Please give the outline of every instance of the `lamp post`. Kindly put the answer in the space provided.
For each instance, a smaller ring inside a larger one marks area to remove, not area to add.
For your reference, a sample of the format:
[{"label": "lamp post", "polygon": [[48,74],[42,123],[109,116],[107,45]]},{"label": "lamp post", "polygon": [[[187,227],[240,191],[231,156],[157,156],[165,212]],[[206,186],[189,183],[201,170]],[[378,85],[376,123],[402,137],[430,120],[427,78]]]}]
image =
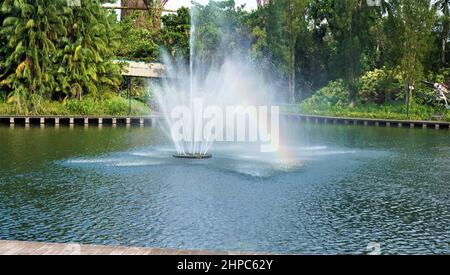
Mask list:
[{"label": "lamp post", "polygon": [[129,102],[129,106],[128,115],[131,115],[132,104],[131,101],[131,91],[132,85],[131,85],[132,80],[131,76],[127,78],[127,94]]}]

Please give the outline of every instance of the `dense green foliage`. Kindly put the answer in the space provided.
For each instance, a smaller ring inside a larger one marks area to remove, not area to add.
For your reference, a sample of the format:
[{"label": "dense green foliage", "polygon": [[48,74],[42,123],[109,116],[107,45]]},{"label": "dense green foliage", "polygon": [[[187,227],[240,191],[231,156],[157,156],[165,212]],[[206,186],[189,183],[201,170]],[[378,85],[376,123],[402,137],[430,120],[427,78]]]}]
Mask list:
[{"label": "dense green foliage", "polygon": [[358,85],[358,91],[357,98],[363,103],[376,103],[381,104],[389,102],[394,100],[401,96],[402,87],[401,83],[401,78],[397,75],[395,75],[394,71],[384,67],[379,69],[375,69],[371,71],[366,72],[360,79]]},{"label": "dense green foliage", "polygon": [[[253,16],[253,31],[260,39],[256,44],[260,52],[272,52],[271,61],[265,63],[278,68],[267,68],[284,79],[280,88],[285,90],[286,98],[293,102],[290,87],[295,87],[295,101],[307,99],[302,105],[302,112],[325,112],[337,114],[363,114],[364,109],[370,110],[369,114],[392,117],[391,113],[398,112],[399,116],[405,117],[409,110],[410,117],[430,119],[433,113],[446,113],[445,109],[437,99],[432,89],[423,85],[422,79],[450,84],[449,55],[449,1],[409,0],[399,0],[381,1],[382,7],[367,6],[367,1],[339,0],[314,0],[304,1],[278,0],[259,10]],[[296,28],[291,28],[292,14],[297,15],[295,21]],[[267,54],[257,53],[256,57],[260,59],[267,58]],[[345,95],[339,100],[335,99],[336,94]],[[291,50],[289,43],[294,43],[295,52]],[[348,93],[340,93],[344,87]],[[283,34],[285,28],[288,38]],[[330,82],[326,88],[319,89]],[[278,43],[271,43],[272,39]]]},{"label": "dense green foliage", "polygon": [[[285,56],[290,54],[295,56],[295,63],[293,67],[297,76],[296,83],[296,99],[300,100],[309,97],[311,93],[324,85],[329,81],[343,79],[350,92],[350,102],[358,101],[358,89],[360,78],[368,72],[384,68],[401,77],[402,87],[407,82],[411,85],[417,85],[416,92],[422,89],[419,83],[430,72],[436,73],[443,68],[448,68],[448,61],[441,64],[432,49],[440,49],[440,37],[445,36],[448,45],[448,32],[441,31],[438,23],[440,18],[448,18],[442,13],[438,13],[429,0],[412,1],[408,0],[400,0],[382,1],[383,7],[376,7],[368,6],[366,1],[340,0],[313,0],[308,2],[307,8],[294,6],[291,8],[299,10],[305,27],[289,33],[295,37],[295,53],[289,53],[285,49],[276,60],[286,60]],[[285,2],[298,3],[302,1],[281,0],[273,2],[264,9],[266,15]],[[265,29],[267,40],[270,41],[270,36],[280,36],[275,32],[283,27],[276,27],[274,32],[271,23],[266,23]],[[278,24],[289,26],[289,9],[278,15]],[[288,79],[288,70],[284,75]],[[403,98],[407,95],[403,90]]]},{"label": "dense green foliage", "polygon": [[[62,101],[58,101],[43,99],[38,106],[37,105],[31,114],[27,109],[21,108],[16,104],[0,103],[0,114],[9,115],[31,115],[29,114],[38,115],[129,115],[129,100],[121,97],[115,96],[114,97],[101,99],[90,97],[83,98],[83,100],[71,99],[67,99]],[[141,115],[150,114],[151,112],[150,108],[145,104],[136,100],[131,100],[131,115]]]},{"label": "dense green foliage", "polygon": [[[420,82],[426,80],[450,84],[449,49],[449,31],[450,27],[449,0],[381,0],[382,6],[370,6],[366,0],[274,0],[252,12],[236,6],[234,0],[211,2],[206,6],[195,4],[192,19],[188,9],[182,8],[176,13],[161,15],[163,1],[158,1],[150,16],[142,11],[127,11],[127,16],[117,23],[109,11],[99,8],[99,3],[108,1],[82,0],[82,7],[69,8],[63,0],[2,0],[0,16],[0,91],[3,101],[15,104],[21,112],[36,112],[42,102],[50,100],[79,99],[83,96],[101,98],[113,93],[125,95],[119,91],[127,85],[120,83],[119,68],[112,59],[129,59],[161,62],[164,52],[180,60],[189,61],[190,24],[193,17],[196,25],[194,51],[198,62],[217,64],[226,56],[237,50],[264,73],[280,94],[279,99],[288,102],[303,102],[302,112],[309,112],[337,108],[348,113],[366,108],[373,111],[379,107],[381,113],[399,112],[404,116],[408,109],[412,117],[422,113],[424,119],[431,113],[446,113],[432,90]],[[146,101],[150,96],[143,90],[143,80],[132,80],[132,95]]]},{"label": "dense green foliage", "polygon": [[84,0],[82,3],[82,8],[74,8],[67,18],[66,24],[67,34],[62,41],[61,49],[58,53],[57,58],[61,67],[58,70],[58,79],[61,84],[56,91],[60,91],[63,97],[68,95],[75,96],[80,100],[82,94],[86,93],[95,96],[98,92],[103,93],[107,93],[111,91],[117,91],[120,83],[119,67],[113,63],[114,51],[119,46],[118,35],[118,27],[113,17],[107,14],[105,10],[100,8],[97,2],[89,0]]},{"label": "dense green foliage", "polygon": [[321,89],[316,93],[309,99],[303,103],[303,107],[308,108],[313,108],[317,106],[320,106],[325,108],[334,106],[339,107],[344,107],[348,106],[349,96],[350,92],[342,80],[332,81],[325,87]]},{"label": "dense green foliage", "polygon": [[410,114],[406,116],[406,105],[402,102],[392,102],[384,105],[379,105],[372,103],[357,105],[351,108],[347,106],[344,107],[335,105],[334,106],[324,105],[314,105],[314,106],[303,104],[300,109],[302,113],[306,114],[342,117],[365,118],[393,119],[398,120],[431,120],[434,115],[438,114],[443,116],[443,120],[450,121],[450,113],[441,108],[435,108],[430,106],[417,104],[413,103],[410,109]]},{"label": "dense green foliage", "polygon": [[166,15],[162,18],[162,22],[164,27],[160,30],[160,37],[159,39],[160,43],[173,57],[187,60],[189,56],[190,21],[190,13],[189,9],[185,8],[180,8],[176,14],[170,14]]},{"label": "dense green foliage", "polygon": [[120,67],[112,62],[114,50],[118,45],[116,26],[114,19],[106,10],[100,8],[99,2],[95,0],[81,0],[81,7],[68,7],[66,0],[4,0],[1,4],[2,27],[0,33],[0,41],[5,41],[2,50],[2,64],[0,74],[0,86],[3,94],[3,98],[21,113],[26,112],[36,113],[44,101],[52,99],[75,98],[81,99],[82,94],[95,96],[99,91],[103,93],[117,92],[120,80]]},{"label": "dense green foliage", "polygon": [[116,54],[118,58],[132,60],[151,61],[155,61],[159,59],[159,47],[157,43],[157,36],[150,28],[136,27],[136,21],[141,17],[141,13],[136,12],[131,13],[119,23],[120,28],[121,46],[117,49]]},{"label": "dense green foliage", "polygon": [[[168,14],[162,17],[161,21],[164,27],[155,29],[153,28],[137,27],[137,22],[141,22],[142,13],[138,12],[132,12],[119,23],[120,29],[121,44],[116,52],[117,58],[145,61],[161,61],[161,46],[174,57],[188,59],[189,55],[190,16],[188,8],[180,8],[176,14]],[[145,25],[152,25],[151,19],[147,19],[149,22]]]},{"label": "dense green foliage", "polygon": [[[348,103],[350,92],[342,80],[330,82],[327,86],[322,88],[310,98],[304,101],[300,105],[300,112],[307,114],[331,116],[344,117],[372,118],[403,119],[430,120],[435,114],[442,114],[445,120],[450,120],[450,113],[441,105],[435,104],[435,100],[427,104],[421,101],[421,103],[413,102],[410,107],[409,115],[407,115],[406,108],[404,101],[392,100],[386,101],[382,104],[377,104],[370,100],[361,101],[353,106]],[[367,91],[384,91],[379,89],[382,87],[386,88],[385,92],[381,92],[374,97],[378,99],[380,95],[385,96],[395,96],[395,92],[399,92],[399,88],[391,85],[397,81],[390,79],[386,82],[386,74],[381,70],[369,73],[363,77],[362,86],[359,91],[361,93],[360,100],[374,95],[366,95]],[[382,96],[380,100],[386,100]],[[297,110],[285,110],[291,112]]]},{"label": "dense green foliage", "polygon": [[51,93],[54,88],[57,84],[55,80],[55,73],[52,69],[52,64],[57,53],[56,46],[59,39],[67,33],[61,16],[64,12],[61,1],[42,0],[38,1],[21,1],[5,0],[2,5],[1,10],[5,17],[2,25],[1,34],[7,42],[5,52],[5,71],[2,75],[2,86],[6,86],[11,89],[12,94],[8,100],[15,101],[20,107],[25,100],[30,99],[34,101],[38,100],[40,96]]}]

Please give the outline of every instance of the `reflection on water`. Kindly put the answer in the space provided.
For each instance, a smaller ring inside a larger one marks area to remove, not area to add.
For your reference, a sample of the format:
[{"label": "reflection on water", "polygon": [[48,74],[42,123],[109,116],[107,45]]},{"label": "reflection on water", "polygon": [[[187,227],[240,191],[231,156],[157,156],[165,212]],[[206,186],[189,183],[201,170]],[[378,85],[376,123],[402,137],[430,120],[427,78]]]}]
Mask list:
[{"label": "reflection on water", "polygon": [[253,148],[243,144],[238,146],[234,145],[216,145],[214,149],[214,158],[205,160],[189,161],[173,158],[173,148],[170,146],[154,146],[130,151],[113,153],[105,156],[95,157],[88,157],[74,158],[62,161],[60,164],[69,166],[100,169],[110,167],[130,167],[164,165],[185,165],[206,166],[210,169],[219,170],[225,172],[233,172],[258,177],[268,177],[276,174],[280,172],[295,172],[302,168],[306,162],[323,157],[330,157],[334,155],[359,154],[371,154],[372,156],[379,152],[366,152],[353,150],[331,149],[325,146],[301,147],[287,147],[282,149],[291,152],[289,160],[278,154],[259,153],[257,147]]},{"label": "reflection on water", "polygon": [[248,144],[216,144],[212,151],[214,158],[207,160],[189,161],[172,158],[172,146],[158,130],[145,128],[61,129],[20,129],[0,128],[0,239],[89,243],[193,249],[229,250],[313,254],[350,253],[367,253],[366,247],[371,242],[380,243],[382,253],[450,253],[450,149],[448,132],[416,129],[401,129],[324,125],[289,125],[283,128],[284,148],[277,154],[269,155],[260,153]]}]

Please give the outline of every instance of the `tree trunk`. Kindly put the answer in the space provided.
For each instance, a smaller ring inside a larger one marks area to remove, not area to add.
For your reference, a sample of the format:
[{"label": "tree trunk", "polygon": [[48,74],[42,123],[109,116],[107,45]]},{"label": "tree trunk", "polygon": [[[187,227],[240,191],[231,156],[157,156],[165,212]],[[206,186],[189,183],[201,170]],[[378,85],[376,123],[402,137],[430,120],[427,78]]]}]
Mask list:
[{"label": "tree trunk", "polygon": [[293,104],[295,103],[295,99],[296,81],[295,62],[295,51],[292,51],[291,56],[291,71],[290,82],[291,82],[289,86],[290,86],[290,90],[289,94],[290,98],[289,99],[291,104]]},{"label": "tree trunk", "polygon": [[441,61],[443,66],[447,65],[446,64],[446,55],[447,47],[448,35],[450,31],[450,26],[448,19],[448,14],[444,22],[443,31],[442,44]]},{"label": "tree trunk", "polygon": [[295,103],[295,70],[295,39],[293,29],[293,8],[292,3],[293,2],[289,1],[289,23],[288,21],[289,27],[289,78],[288,76],[289,82],[288,86],[289,90],[288,92],[289,94],[289,103],[293,104],[294,103]]}]

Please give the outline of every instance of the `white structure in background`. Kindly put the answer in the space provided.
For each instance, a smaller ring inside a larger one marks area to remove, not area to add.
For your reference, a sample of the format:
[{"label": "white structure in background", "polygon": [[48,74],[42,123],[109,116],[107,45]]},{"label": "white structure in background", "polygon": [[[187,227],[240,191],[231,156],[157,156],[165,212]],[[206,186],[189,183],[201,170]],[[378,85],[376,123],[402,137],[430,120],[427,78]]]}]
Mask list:
[{"label": "white structure in background", "polygon": [[[80,7],[81,5],[81,0],[67,0],[67,5],[70,7]],[[121,7],[121,0],[116,0],[115,3],[110,3],[102,4],[103,7]],[[117,20],[120,21],[121,19],[121,11],[120,9],[116,9],[114,10],[117,15]]]},{"label": "white structure in background", "polygon": [[[121,0],[117,0],[113,3],[110,3],[102,4],[103,7],[110,8],[120,8],[121,6]],[[115,12],[117,16],[117,20],[120,21],[121,19],[121,10],[119,9],[114,9]]]},{"label": "white structure in background", "polygon": [[67,0],[67,5],[70,7],[80,7],[81,5],[81,0]]},{"label": "white structure in background", "polygon": [[123,72],[122,71],[122,75],[127,76],[139,77],[152,78],[158,78],[162,77],[164,70],[165,69],[163,64],[157,63],[150,63],[134,61],[127,61],[119,60],[116,62],[122,62],[126,63],[126,65]]}]

